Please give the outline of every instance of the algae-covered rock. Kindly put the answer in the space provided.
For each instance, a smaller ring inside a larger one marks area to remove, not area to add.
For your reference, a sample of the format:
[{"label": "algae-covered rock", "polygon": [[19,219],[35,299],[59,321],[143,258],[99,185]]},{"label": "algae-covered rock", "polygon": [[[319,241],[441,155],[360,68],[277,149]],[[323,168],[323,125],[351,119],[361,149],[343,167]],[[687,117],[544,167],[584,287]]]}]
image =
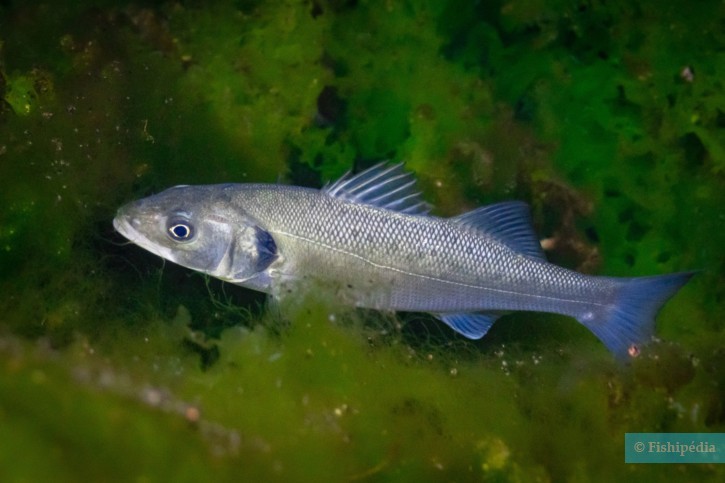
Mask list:
[{"label": "algae-covered rock", "polygon": [[[391,1],[58,2],[0,2],[0,388],[0,481],[480,481],[721,480],[723,465],[624,465],[624,432],[723,432],[725,427],[724,330],[721,314],[725,291],[725,194],[723,13],[719,1],[675,2]],[[658,339],[628,366],[619,366],[586,329],[563,317],[527,313],[502,318],[483,341],[465,341],[426,316],[349,312],[313,291],[286,307],[268,307],[260,295],[193,274],[127,244],[112,230],[111,219],[120,204],[177,184],[287,181],[314,186],[384,158],[407,162],[439,216],[454,215],[485,203],[516,198],[529,202],[550,260],[591,273],[630,276],[703,269],[658,315]]]}]

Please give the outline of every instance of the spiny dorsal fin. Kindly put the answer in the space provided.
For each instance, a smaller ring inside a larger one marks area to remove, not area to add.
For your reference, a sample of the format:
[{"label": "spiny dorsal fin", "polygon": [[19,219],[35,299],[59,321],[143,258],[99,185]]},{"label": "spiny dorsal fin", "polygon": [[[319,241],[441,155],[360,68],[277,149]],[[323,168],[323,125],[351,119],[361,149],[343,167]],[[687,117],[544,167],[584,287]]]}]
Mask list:
[{"label": "spiny dorsal fin", "polygon": [[418,215],[428,214],[431,206],[421,198],[421,194],[416,187],[416,181],[412,173],[404,171],[402,163],[390,166],[383,162],[355,175],[347,173],[334,183],[326,185],[322,190],[330,196],[375,206],[403,213]]},{"label": "spiny dorsal fin", "polygon": [[533,229],[529,207],[526,203],[519,201],[507,201],[479,208],[450,219],[455,222],[483,232],[495,238],[517,252],[534,258],[545,259],[540,243]]}]

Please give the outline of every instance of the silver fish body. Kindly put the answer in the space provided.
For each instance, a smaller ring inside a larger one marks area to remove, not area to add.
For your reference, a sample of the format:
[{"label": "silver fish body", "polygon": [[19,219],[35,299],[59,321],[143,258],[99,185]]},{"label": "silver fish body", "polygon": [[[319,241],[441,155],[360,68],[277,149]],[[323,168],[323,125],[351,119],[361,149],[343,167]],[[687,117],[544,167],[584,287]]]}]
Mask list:
[{"label": "silver fish body", "polygon": [[137,244],[169,260],[227,281],[282,297],[310,278],[320,282],[346,304],[382,310],[430,312],[468,338],[481,338],[500,315],[512,311],[537,311],[559,313],[574,317],[592,330],[618,356],[633,355],[652,334],[655,316],[661,305],[690,277],[690,273],[627,279],[584,275],[546,262],[533,231],[525,203],[507,202],[486,207],[452,218],[432,217],[414,189],[414,179],[399,166],[378,165],[354,177],[346,177],[322,190],[280,185],[240,184],[177,187],[122,207],[113,223],[119,232]]},{"label": "silver fish body", "polygon": [[607,279],[582,275],[534,258],[522,255],[483,232],[442,218],[391,212],[381,208],[330,197],[317,190],[271,185],[239,185],[229,188],[233,204],[244,208],[274,238],[282,258],[270,268],[280,279],[296,279],[302,274],[316,274],[356,294],[356,305],[370,308],[441,313],[498,310],[525,310],[555,312],[578,316],[591,308],[593,297],[611,293],[616,286]]}]

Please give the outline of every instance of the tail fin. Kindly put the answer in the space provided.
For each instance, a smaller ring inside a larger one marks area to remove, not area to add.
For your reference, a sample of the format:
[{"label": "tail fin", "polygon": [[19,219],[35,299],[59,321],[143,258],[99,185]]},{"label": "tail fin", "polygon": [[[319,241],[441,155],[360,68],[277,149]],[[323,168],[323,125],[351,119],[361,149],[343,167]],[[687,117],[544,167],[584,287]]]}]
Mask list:
[{"label": "tail fin", "polygon": [[660,309],[668,299],[672,296],[693,276],[695,272],[685,272],[665,275],[624,279],[614,303],[603,318],[582,318],[578,320],[592,331],[618,359],[625,360],[630,357],[635,357],[639,354],[641,346],[648,342],[653,334],[655,318]]}]

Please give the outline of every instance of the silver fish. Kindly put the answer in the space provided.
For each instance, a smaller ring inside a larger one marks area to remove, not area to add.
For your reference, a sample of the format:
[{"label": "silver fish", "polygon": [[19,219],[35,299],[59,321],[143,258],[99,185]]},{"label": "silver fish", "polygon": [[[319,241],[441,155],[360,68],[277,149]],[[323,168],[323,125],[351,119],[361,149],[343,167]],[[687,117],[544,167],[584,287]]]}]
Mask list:
[{"label": "silver fish", "polygon": [[497,318],[510,311],[539,311],[570,315],[586,326],[619,358],[638,355],[641,346],[652,337],[655,316],[663,304],[693,275],[689,272],[650,277],[622,278],[584,275],[547,262],[531,224],[528,206],[522,202],[504,202],[483,207],[449,219],[429,215],[429,205],[422,200],[412,175],[398,165],[379,164],[355,176],[347,175],[320,190],[293,186],[262,184],[229,184],[198,186],[178,186],[121,207],[113,222],[115,229],[134,243],[170,261],[232,283],[281,297],[304,280],[319,280],[346,304],[373,309],[430,313],[471,340],[483,337]]}]

